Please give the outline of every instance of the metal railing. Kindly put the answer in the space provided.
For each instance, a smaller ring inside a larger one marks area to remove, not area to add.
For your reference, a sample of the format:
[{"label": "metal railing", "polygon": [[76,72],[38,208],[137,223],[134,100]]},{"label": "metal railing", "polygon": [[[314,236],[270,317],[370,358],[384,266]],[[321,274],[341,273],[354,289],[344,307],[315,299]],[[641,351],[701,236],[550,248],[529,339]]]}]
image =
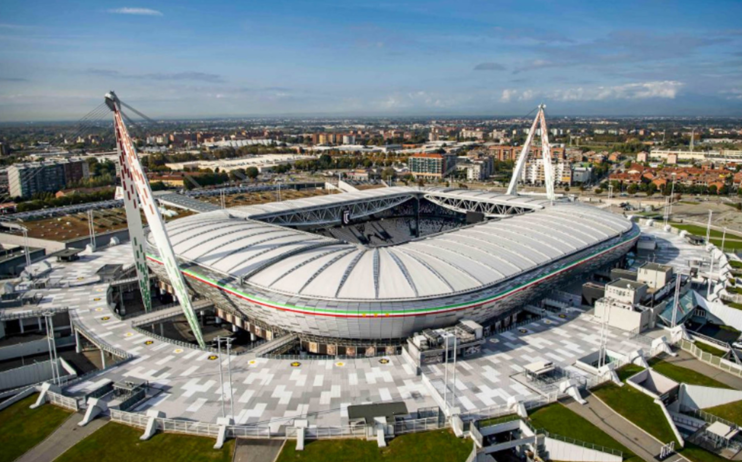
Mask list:
[{"label": "metal railing", "polygon": [[707,352],[703,351],[688,340],[682,339],[678,343],[681,349],[688,352],[701,361],[718,368],[731,374],[742,378],[742,369],[738,365]]},{"label": "metal railing", "polygon": [[0,312],[0,321],[6,321],[11,320],[24,319],[34,317],[39,317],[44,316],[44,313],[52,312],[56,315],[57,314],[64,313],[69,311],[69,307],[61,307],[59,308],[44,308],[42,309],[38,308],[34,310],[31,309],[18,312],[19,311],[8,313],[4,312]]},{"label": "metal railing", "polygon": [[690,409],[685,406],[682,406],[682,413],[691,417],[702,420],[707,423],[711,424],[717,422],[723,423],[731,428],[739,428],[739,426],[733,422],[727,420],[699,409]]},{"label": "metal railing", "polygon": [[105,351],[122,359],[129,359],[133,357],[132,355],[124,350],[113,346],[101,340],[92,332],[87,330],[84,325],[80,322],[77,314],[73,310],[72,321],[73,329],[79,332],[89,341],[101,350]]},{"label": "metal railing", "polygon": [[574,445],[581,446],[581,447],[609,454],[623,458],[623,453],[622,451],[591,443],[586,442],[547,431],[543,429],[538,429],[535,433],[544,435],[546,437]]},{"label": "metal railing", "polygon": [[64,395],[47,390],[46,394],[50,403],[68,409],[72,410],[76,412],[79,410],[78,402],[75,398],[64,396]]}]

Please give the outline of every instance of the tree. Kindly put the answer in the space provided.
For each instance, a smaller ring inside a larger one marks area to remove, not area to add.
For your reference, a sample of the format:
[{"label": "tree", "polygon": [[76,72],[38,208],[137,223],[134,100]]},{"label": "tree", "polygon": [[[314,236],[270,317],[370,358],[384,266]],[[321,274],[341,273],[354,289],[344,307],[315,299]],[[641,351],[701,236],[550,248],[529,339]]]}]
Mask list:
[{"label": "tree", "polygon": [[629,185],[628,189],[628,193],[633,195],[637,193],[638,188],[636,184],[633,183]]},{"label": "tree", "polygon": [[396,172],[393,168],[389,167],[386,168],[381,172],[382,179],[386,180],[390,178],[396,178]]},{"label": "tree", "polygon": [[603,190],[602,188],[596,188],[598,189],[594,189],[596,190],[594,191],[596,195],[598,195],[602,194]]},{"label": "tree", "polygon": [[259,173],[258,169],[255,167],[249,167],[245,169],[245,176],[253,181],[258,177]]}]

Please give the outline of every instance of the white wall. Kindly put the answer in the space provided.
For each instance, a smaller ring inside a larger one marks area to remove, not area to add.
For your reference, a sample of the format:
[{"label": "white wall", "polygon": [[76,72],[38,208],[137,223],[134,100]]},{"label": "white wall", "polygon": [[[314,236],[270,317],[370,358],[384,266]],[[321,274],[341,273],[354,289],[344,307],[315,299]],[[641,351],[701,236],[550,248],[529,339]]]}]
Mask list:
[{"label": "white wall", "polygon": [[680,393],[680,401],[682,405],[695,409],[703,409],[742,400],[742,391],[683,384]]},{"label": "white wall", "polygon": [[37,340],[8,346],[0,348],[0,361],[38,354],[48,352],[48,343],[46,338]]},{"label": "white wall", "polygon": [[622,462],[622,457],[572,444],[546,437],[543,441],[550,460],[568,461],[575,462]]}]

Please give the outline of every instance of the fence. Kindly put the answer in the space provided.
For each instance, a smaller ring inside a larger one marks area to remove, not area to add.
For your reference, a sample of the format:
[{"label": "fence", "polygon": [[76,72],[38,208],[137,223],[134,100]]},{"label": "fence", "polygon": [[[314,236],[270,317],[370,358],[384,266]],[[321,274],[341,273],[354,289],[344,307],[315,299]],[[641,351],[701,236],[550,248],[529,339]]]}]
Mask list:
[{"label": "fence", "polygon": [[71,397],[67,397],[61,394],[50,391],[47,391],[47,396],[50,403],[76,412],[80,409],[79,408],[78,403],[76,399]]},{"label": "fence", "polygon": [[80,323],[76,314],[74,313],[72,323],[73,329],[83,334],[83,336],[100,349],[120,358],[124,359],[128,359],[132,358],[132,355],[122,349],[114,347],[103,341],[100,341],[95,334],[89,331]]},{"label": "fence", "polygon": [[731,362],[701,350],[690,341],[683,339],[678,343],[681,349],[688,352],[701,361],[711,365],[738,377],[742,377],[742,368]]},{"label": "fence", "polygon": [[710,424],[717,422],[720,422],[732,428],[738,428],[739,426],[734,423],[717,416],[704,411],[700,409],[691,409],[685,406],[681,406],[682,413],[687,415],[704,421]]},{"label": "fence", "polygon": [[[159,429],[164,432],[216,437],[219,432],[220,426],[216,424],[183,420],[162,418],[155,418]],[[234,425],[227,428],[227,437],[268,438],[273,437],[295,439],[297,435],[297,429],[292,426],[279,427],[275,432],[271,432],[271,427],[267,425]],[[365,424],[330,427],[309,427],[305,429],[305,439],[342,438],[363,438],[367,437]],[[437,416],[420,419],[414,419],[399,421],[392,424],[396,435],[446,428],[448,424],[439,422]],[[110,417],[112,421],[143,429],[147,426],[149,419],[146,415],[114,409],[110,409]],[[66,398],[66,405],[77,405],[77,401],[71,398]],[[60,395],[53,394],[57,397],[65,398]]]},{"label": "fence", "polygon": [[558,434],[552,433],[542,429],[537,430],[537,434],[543,434],[545,437],[560,441],[585,448],[609,454],[623,458],[623,453],[622,451],[586,442],[563,436]]}]

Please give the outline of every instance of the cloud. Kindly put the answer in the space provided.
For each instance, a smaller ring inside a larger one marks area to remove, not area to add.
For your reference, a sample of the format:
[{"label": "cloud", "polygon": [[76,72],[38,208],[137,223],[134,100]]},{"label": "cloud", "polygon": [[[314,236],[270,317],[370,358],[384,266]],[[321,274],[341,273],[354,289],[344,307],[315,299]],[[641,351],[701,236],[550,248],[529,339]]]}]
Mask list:
[{"label": "cloud", "polygon": [[560,101],[599,101],[617,99],[650,99],[654,98],[669,99],[674,99],[684,84],[677,81],[665,80],[640,83],[634,83],[607,87],[601,86],[590,88],[585,88],[581,87],[565,90],[558,90],[551,93],[550,98]]},{"label": "cloud", "polygon": [[664,81],[654,81],[639,83],[634,83],[611,86],[583,87],[560,89],[544,92],[535,91],[530,89],[523,90],[513,89],[504,89],[499,100],[505,103],[517,101],[529,101],[538,98],[563,102],[573,102],[619,100],[660,99],[674,99],[684,85],[682,82],[668,80]]},{"label": "cloud", "polygon": [[163,13],[157,10],[146,8],[142,8],[122,7],[124,8],[111,9],[107,10],[108,13],[115,14],[133,15],[148,16],[163,16]]},{"label": "cloud", "polygon": [[532,28],[512,28],[496,27],[491,31],[491,35],[498,38],[511,41],[527,41],[541,43],[574,43],[574,41],[565,35],[555,31],[534,29]]},{"label": "cloud", "polygon": [[24,78],[1,77],[0,77],[0,82],[27,82],[28,80]]},{"label": "cloud", "polygon": [[88,69],[87,73],[93,75],[112,78],[136,79],[162,81],[196,81],[214,83],[221,83],[225,81],[221,75],[193,71],[173,73],[151,73],[135,75],[136,74],[123,74],[115,70],[99,69]]},{"label": "cloud", "polygon": [[596,69],[611,70],[626,64],[647,62],[654,66],[663,61],[669,61],[691,57],[702,49],[731,42],[730,36],[697,35],[686,33],[659,34],[640,30],[625,29],[613,31],[602,37],[583,42],[554,44],[544,43],[527,47],[537,58],[525,61],[514,69],[513,74],[547,68],[572,68],[580,66]]},{"label": "cloud", "polygon": [[729,90],[720,92],[721,94],[726,95],[726,99],[729,100],[742,100],[742,89],[733,89]]},{"label": "cloud", "polygon": [[475,66],[474,69],[476,71],[504,71],[506,68],[502,65],[498,63],[490,62],[484,62],[486,63],[481,63]]}]

